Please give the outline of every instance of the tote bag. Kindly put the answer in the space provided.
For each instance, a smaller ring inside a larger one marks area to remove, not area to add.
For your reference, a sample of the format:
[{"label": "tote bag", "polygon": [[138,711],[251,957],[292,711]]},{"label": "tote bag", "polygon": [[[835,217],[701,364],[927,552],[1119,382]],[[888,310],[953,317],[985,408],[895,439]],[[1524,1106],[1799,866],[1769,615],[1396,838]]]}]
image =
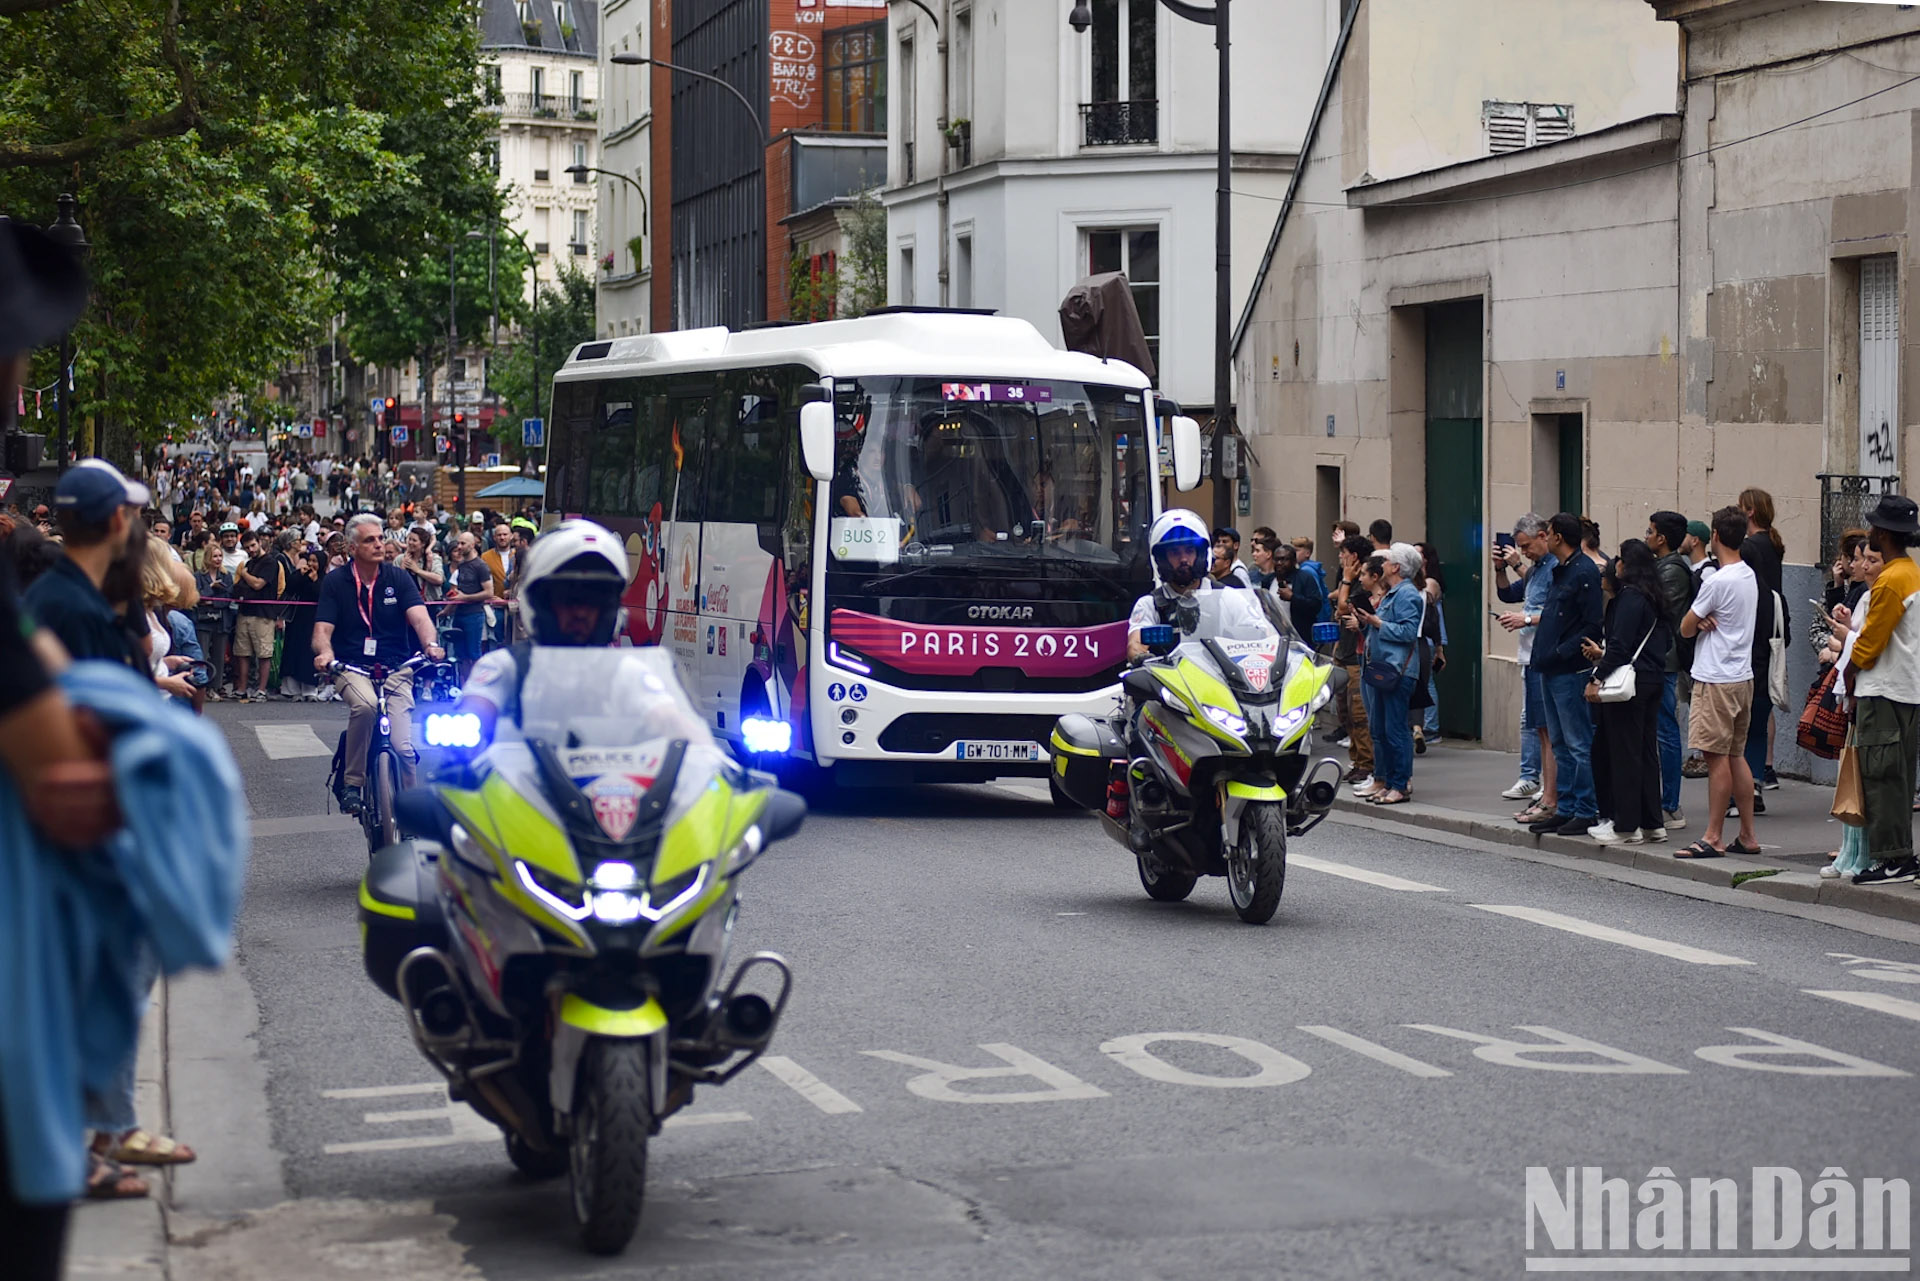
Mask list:
[{"label": "tote bag", "polygon": [[1850,741],[1841,750],[1834,798],[1830,811],[1832,816],[1850,827],[1864,827],[1867,821],[1864,800],[1864,790],[1857,748]]}]

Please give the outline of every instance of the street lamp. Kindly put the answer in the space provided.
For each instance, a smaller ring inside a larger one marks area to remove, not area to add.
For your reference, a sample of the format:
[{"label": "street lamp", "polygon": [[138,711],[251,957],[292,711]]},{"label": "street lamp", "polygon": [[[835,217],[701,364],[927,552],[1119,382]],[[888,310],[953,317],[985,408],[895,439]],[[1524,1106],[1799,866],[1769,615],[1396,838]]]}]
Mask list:
[{"label": "street lamp", "polygon": [[[497,223],[490,223],[488,235],[490,251],[490,289],[492,293],[490,323],[492,331],[492,349],[498,349],[497,323],[497,282],[494,278],[492,260],[494,234],[502,230],[514,238],[535,266],[535,281],[533,305],[529,315],[529,328],[532,361],[531,392],[533,398],[532,417],[541,417],[539,376],[538,291],[539,283],[536,260],[523,234],[509,226],[503,227]],[[498,420],[499,404],[499,389],[495,384],[492,388],[496,425]]]},{"label": "street lamp", "polygon": [[[57,384],[58,430],[56,449],[56,470],[63,474],[68,464],[72,370],[74,358],[71,328],[62,335],[60,349],[60,366]],[[57,219],[46,229],[49,236],[72,252],[77,260],[83,260],[91,246],[75,217],[77,202],[73,194],[63,193],[57,197]]]},{"label": "street lamp", "polygon": [[[633,178],[625,174],[587,165],[577,164],[568,166],[563,172],[573,175],[598,174],[617,179],[630,185],[638,195],[642,204],[642,215],[641,222],[644,229],[650,220],[649,204],[646,191],[643,185]],[[635,270],[640,269],[637,260]]]},{"label": "street lamp", "polygon": [[[623,66],[656,66],[671,72],[710,82],[723,88],[744,108],[754,125],[756,148],[755,170],[761,179],[763,194],[765,185],[765,155],[768,142],[766,125],[759,110],[739,89],[721,77],[660,59],[629,53],[621,53],[610,56],[610,63]],[[754,298],[751,319],[760,319],[765,305],[764,289]],[[765,255],[767,241],[764,199],[760,213],[761,230],[760,252]]]},{"label": "street lamp", "polygon": [[[1196,5],[1183,0],[1159,0],[1160,4],[1185,20],[1214,27],[1218,61],[1218,126],[1216,216],[1216,267],[1213,453],[1211,471],[1213,487],[1212,520],[1215,529],[1232,523],[1232,498],[1225,483],[1225,451],[1232,432],[1228,422],[1231,393],[1231,203],[1232,183],[1229,0],[1215,0],[1211,6]],[[1085,0],[1077,0],[1067,21],[1077,33],[1084,34],[1092,24],[1091,5]]]}]

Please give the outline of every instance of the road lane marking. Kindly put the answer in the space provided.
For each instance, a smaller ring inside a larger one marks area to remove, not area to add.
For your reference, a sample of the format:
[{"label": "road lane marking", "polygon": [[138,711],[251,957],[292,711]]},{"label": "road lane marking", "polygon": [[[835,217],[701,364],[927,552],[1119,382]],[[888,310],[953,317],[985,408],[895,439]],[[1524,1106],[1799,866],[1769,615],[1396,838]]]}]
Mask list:
[{"label": "road lane marking", "polygon": [[321,1097],[329,1099],[363,1099],[444,1093],[447,1087],[444,1081],[428,1082],[388,1086],[329,1089],[320,1091]]},{"label": "road lane marking", "polygon": [[331,757],[334,749],[319,738],[309,723],[256,723],[252,727],[263,751],[272,760],[312,757]]},{"label": "road lane marking", "polygon": [[663,1123],[664,1129],[687,1128],[713,1125],[751,1122],[753,1118],[750,1114],[742,1112],[714,1112],[688,1115],[682,1114],[669,1117]]},{"label": "road lane marking", "polygon": [[1399,1053],[1373,1042],[1331,1026],[1321,1025],[1299,1025],[1299,1030],[1414,1076],[1425,1078],[1445,1078],[1453,1074],[1449,1071]]},{"label": "road lane marking", "polygon": [[1543,909],[1509,905],[1471,904],[1475,909],[1534,923],[1584,937],[1596,939],[1694,964],[1714,966],[1745,966],[1753,963],[1745,959],[1618,929]]},{"label": "road lane marking", "polygon": [[1840,990],[1820,990],[1804,989],[1805,993],[1885,1014],[1920,1022],[1920,1003],[1880,992],[1860,992]]},{"label": "road lane marking", "polygon": [[791,1059],[783,1056],[763,1056],[758,1061],[762,1067],[824,1113],[831,1115],[858,1113],[864,1111],[859,1105],[819,1079]]},{"label": "road lane marking", "polygon": [[1296,853],[1289,853],[1287,859],[1290,866],[1296,866],[1400,892],[1424,893],[1433,892],[1445,893],[1449,891],[1441,887],[1388,874],[1371,871]]},{"label": "road lane marking", "polygon": [[1710,1257],[1660,1258],[1641,1256],[1628,1258],[1581,1257],[1526,1259],[1526,1272],[1619,1273],[1639,1272],[1700,1273],[1804,1272],[1906,1273],[1912,1268],[1908,1257],[1795,1257],[1718,1255]]}]

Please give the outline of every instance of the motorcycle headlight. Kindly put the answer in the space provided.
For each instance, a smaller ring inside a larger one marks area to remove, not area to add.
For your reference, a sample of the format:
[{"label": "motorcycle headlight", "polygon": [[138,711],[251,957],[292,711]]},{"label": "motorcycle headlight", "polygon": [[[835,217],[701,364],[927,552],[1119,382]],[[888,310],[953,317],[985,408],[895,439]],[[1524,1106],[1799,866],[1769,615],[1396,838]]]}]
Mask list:
[{"label": "motorcycle headlight", "polygon": [[1332,701],[1332,690],[1324,684],[1311,701],[1306,710],[1309,715],[1316,713]]},{"label": "motorcycle headlight", "polygon": [[1280,742],[1284,742],[1300,729],[1311,714],[1310,707],[1296,707],[1275,719],[1273,726],[1273,737]]},{"label": "motorcycle headlight", "polygon": [[1158,693],[1162,703],[1183,715],[1192,715],[1192,709],[1186,699],[1169,687],[1162,686]]},{"label": "motorcycle headlight", "polygon": [[692,872],[677,878],[663,886],[653,888],[644,897],[638,914],[656,925],[662,925],[676,918],[695,902],[706,889],[713,870],[713,863],[704,863]]},{"label": "motorcycle headlight", "polygon": [[646,893],[632,893],[640,883],[639,871],[629,862],[609,861],[597,865],[588,881],[587,903],[595,920],[608,924],[626,924],[640,918],[647,904]]},{"label": "motorcycle headlight", "polygon": [[1212,705],[1206,705],[1205,710],[1206,717],[1217,726],[1236,737],[1245,737],[1247,730],[1247,724],[1244,717]]},{"label": "motorcycle headlight", "polygon": [[523,888],[532,896],[558,915],[574,922],[586,919],[593,911],[591,903],[582,900],[581,890],[533,867],[525,861],[515,860],[516,874]]}]

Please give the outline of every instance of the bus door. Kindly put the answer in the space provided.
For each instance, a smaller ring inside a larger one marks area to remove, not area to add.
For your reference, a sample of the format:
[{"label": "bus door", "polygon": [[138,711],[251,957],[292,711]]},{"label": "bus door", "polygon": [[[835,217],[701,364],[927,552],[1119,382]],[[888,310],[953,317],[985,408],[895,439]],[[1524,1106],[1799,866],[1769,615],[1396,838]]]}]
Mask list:
[{"label": "bus door", "polygon": [[[700,705],[701,646],[702,642],[700,557],[709,460],[710,421],[714,395],[711,381],[703,380],[699,384],[669,387],[659,406],[665,414],[665,472],[661,479],[661,540],[668,614],[666,634],[662,641],[674,654]],[[711,709],[702,707],[703,713],[711,719]]]},{"label": "bus door", "polygon": [[770,605],[782,589],[781,541],[785,470],[790,422],[798,422],[793,385],[805,379],[804,371],[748,370],[724,375],[712,424],[700,562],[701,612],[700,694],[716,732],[737,736],[744,716],[784,716],[788,699],[778,672],[767,660],[770,633],[779,629]]}]

